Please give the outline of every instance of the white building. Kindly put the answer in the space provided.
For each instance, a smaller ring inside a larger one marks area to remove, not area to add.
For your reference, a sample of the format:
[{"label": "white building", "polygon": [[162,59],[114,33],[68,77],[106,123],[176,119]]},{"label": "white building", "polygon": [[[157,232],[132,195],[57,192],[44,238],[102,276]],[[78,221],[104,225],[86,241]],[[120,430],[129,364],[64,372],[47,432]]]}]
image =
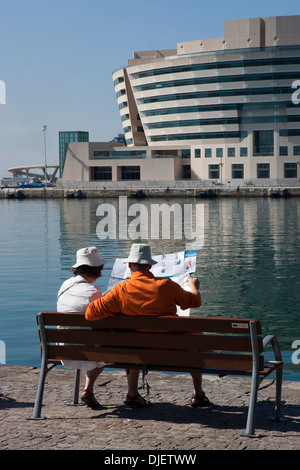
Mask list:
[{"label": "white building", "polygon": [[73,180],[98,181],[111,179],[112,181],[138,179],[143,181],[191,179],[206,183],[210,182],[234,185],[298,184],[300,175],[300,16],[288,16],[226,21],[224,36],[216,39],[203,39],[178,44],[176,49],[139,52],[135,52],[133,59],[128,60],[126,67],[114,72],[113,80],[127,147],[117,147],[112,144],[90,143],[70,144],[66,159],[63,181]]}]

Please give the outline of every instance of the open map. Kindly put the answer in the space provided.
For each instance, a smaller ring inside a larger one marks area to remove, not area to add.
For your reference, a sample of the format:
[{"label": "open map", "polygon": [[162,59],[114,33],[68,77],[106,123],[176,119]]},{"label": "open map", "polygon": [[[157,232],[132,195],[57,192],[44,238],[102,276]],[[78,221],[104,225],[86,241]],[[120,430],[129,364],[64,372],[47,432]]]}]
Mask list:
[{"label": "open map", "polygon": [[[186,290],[190,289],[188,281],[190,277],[196,270],[197,250],[191,251],[184,251],[161,255],[157,255],[152,257],[158,263],[152,266],[151,271],[155,277],[168,277],[179,284]],[[125,258],[117,258],[114,264],[108,286],[107,291],[111,290],[118,283],[130,278],[131,273],[127,263],[126,263]],[[182,310],[178,307],[177,310],[177,314],[181,316],[188,316],[190,313],[190,309]]]}]

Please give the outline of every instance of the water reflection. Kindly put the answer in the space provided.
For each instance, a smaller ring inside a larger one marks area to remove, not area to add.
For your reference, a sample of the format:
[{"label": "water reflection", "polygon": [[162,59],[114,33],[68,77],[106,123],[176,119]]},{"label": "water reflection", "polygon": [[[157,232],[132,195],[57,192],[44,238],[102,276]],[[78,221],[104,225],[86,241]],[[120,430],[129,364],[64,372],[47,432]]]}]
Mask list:
[{"label": "water reflection", "polygon": [[199,274],[201,278],[204,303],[202,312],[212,315],[219,314],[231,316],[245,316],[259,318],[269,330],[280,333],[281,341],[285,348],[289,348],[293,337],[300,337],[299,322],[297,318],[300,298],[299,279],[299,200],[275,201],[268,199],[248,200],[226,200],[208,203],[205,244],[199,256]]},{"label": "water reflection", "polygon": [[[203,302],[201,313],[207,315],[254,317],[260,319],[269,330],[280,331],[280,336],[285,348],[290,348],[291,340],[300,337],[299,322],[297,317],[300,298],[299,235],[299,217],[300,203],[298,199],[290,200],[273,200],[268,198],[248,199],[225,199],[206,201],[191,199],[170,201],[159,199],[146,200],[141,203],[150,214],[152,204],[180,204],[184,213],[184,204],[203,205],[204,211],[204,245],[198,252],[197,275],[200,279]],[[117,198],[103,200],[89,199],[84,201],[70,200],[62,201],[60,206],[61,252],[61,268],[63,272],[68,271],[74,260],[74,255],[77,249],[87,244],[96,244],[102,253],[108,260],[102,281],[103,286],[107,285],[109,275],[115,258],[127,256],[132,242],[136,241],[129,238],[100,240],[96,233],[98,223],[101,218],[96,215],[99,204],[111,204],[116,212],[116,221],[125,220],[119,212],[120,206]],[[171,239],[151,239],[151,229],[148,230],[148,238],[139,241],[150,243],[154,254],[184,250],[187,239],[173,239],[177,224],[182,224],[182,220],[171,220]],[[128,199],[128,209],[137,202]],[[127,228],[133,219],[127,217]]]},{"label": "water reflection", "polygon": [[[185,250],[187,240],[184,238],[184,232],[180,238],[174,239],[174,231],[178,233],[178,225],[183,228],[182,220],[173,220],[173,213],[170,223],[170,236],[166,239],[161,239],[161,223],[159,227],[160,229],[159,237],[151,238],[151,205],[156,204],[163,204],[163,200],[151,200],[144,201],[139,205],[147,211],[149,217],[148,222],[148,231],[143,226],[144,218],[141,224],[138,224],[139,216],[139,212],[135,209],[130,212],[134,215],[126,217],[120,213],[120,208],[124,210],[124,206],[120,206],[118,198],[104,199],[88,199],[83,201],[73,200],[66,200],[61,203],[60,210],[60,218],[61,234],[60,238],[61,254],[61,267],[63,272],[69,271],[70,267],[74,260],[74,255],[79,247],[91,245],[97,245],[103,257],[108,261],[103,272],[102,284],[107,283],[109,275],[116,257],[127,257],[132,243],[137,242],[150,243],[152,248],[152,254],[170,253],[176,251]],[[117,237],[122,233],[122,238],[112,238],[100,239],[97,234],[97,227],[103,217],[97,216],[97,211],[100,205],[105,204],[110,204],[116,214]],[[134,223],[136,227],[136,233],[147,233],[148,237],[139,237],[134,239],[130,238],[130,228]],[[128,198],[128,212],[137,203]],[[175,203],[181,206],[185,203],[192,205],[190,200]]]},{"label": "water reflection", "polygon": [[[162,238],[161,227],[159,238],[151,237],[151,216],[148,222],[148,230],[138,225],[136,200],[127,200],[128,211],[132,208],[132,216],[126,217],[121,212],[118,198],[94,199],[81,200],[69,199],[38,201],[0,201],[0,218],[6,222],[1,226],[0,264],[7,268],[0,275],[2,306],[0,339],[7,342],[8,363],[24,365],[39,365],[39,348],[34,315],[41,309],[50,310],[55,308],[57,291],[62,281],[71,275],[71,267],[74,263],[77,250],[84,246],[96,245],[108,262],[98,283],[105,292],[115,257],[126,257],[134,240],[151,243],[153,255],[185,250],[187,241],[184,237],[184,204],[192,205],[194,219],[197,204],[203,208],[204,242],[198,252],[196,275],[200,278],[203,304],[200,311],[201,315],[256,318],[261,320],[266,332],[277,334],[282,350],[289,351],[287,361],[292,355],[291,345],[294,340],[300,339],[300,325],[298,313],[300,302],[299,234],[300,214],[300,201],[297,197],[286,200],[276,200],[265,198],[201,200],[195,199],[146,199],[140,202],[150,217],[152,204],[179,204],[182,210],[180,218],[177,214],[170,224],[170,238]],[[113,206],[117,220],[123,223],[116,228],[124,234],[133,220],[137,230],[149,235],[141,240],[124,239],[98,239],[97,228],[100,218],[97,214],[98,206],[105,203]],[[288,364],[288,368],[300,378],[299,365]],[[20,345],[20,338],[25,336],[24,341]],[[182,238],[177,236],[182,229]]]}]

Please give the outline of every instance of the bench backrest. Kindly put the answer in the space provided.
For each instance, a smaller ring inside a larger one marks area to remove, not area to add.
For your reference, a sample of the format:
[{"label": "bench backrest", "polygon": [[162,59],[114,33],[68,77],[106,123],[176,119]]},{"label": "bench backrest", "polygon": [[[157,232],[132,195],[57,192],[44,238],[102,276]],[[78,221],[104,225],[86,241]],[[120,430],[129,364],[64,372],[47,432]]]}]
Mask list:
[{"label": "bench backrest", "polygon": [[253,352],[257,352],[258,366],[262,371],[264,361],[262,356],[263,346],[260,321],[248,319],[198,317],[174,317],[134,316],[118,315],[97,321],[87,321],[83,314],[48,312],[42,312],[37,315],[41,341],[46,358],[49,362],[66,359],[113,362],[115,367],[124,367],[132,365],[140,366],[146,364],[149,369],[186,371],[194,369],[208,370],[213,369],[218,370],[251,371],[253,362]]}]

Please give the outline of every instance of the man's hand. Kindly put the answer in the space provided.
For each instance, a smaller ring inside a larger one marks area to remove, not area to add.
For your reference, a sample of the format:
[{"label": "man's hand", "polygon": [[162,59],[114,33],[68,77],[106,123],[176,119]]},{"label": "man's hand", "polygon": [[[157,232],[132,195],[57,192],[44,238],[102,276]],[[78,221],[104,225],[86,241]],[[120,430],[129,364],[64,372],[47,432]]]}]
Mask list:
[{"label": "man's hand", "polygon": [[191,291],[194,293],[198,293],[200,286],[200,280],[199,282],[198,278],[190,278],[189,280],[189,284],[191,288]]}]

